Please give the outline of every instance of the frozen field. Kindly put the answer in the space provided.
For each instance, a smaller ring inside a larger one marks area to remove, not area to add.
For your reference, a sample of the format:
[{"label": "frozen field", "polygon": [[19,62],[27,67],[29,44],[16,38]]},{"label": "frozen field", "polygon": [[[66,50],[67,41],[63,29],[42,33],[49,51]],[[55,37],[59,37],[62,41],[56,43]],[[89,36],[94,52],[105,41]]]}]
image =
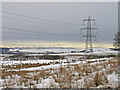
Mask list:
[{"label": "frozen field", "polygon": [[66,88],[88,88],[92,87],[103,88],[109,87],[114,88],[118,87],[118,80],[117,63],[118,63],[116,58],[103,58],[101,59],[93,59],[84,61],[78,60],[40,60],[34,61],[36,60],[28,61],[22,61],[20,66],[19,61],[14,61],[12,62],[8,61],[4,61],[1,70],[2,68],[2,77],[0,86],[2,87],[6,87],[27,88],[59,88],[57,87]]},{"label": "frozen field", "polygon": [[[85,60],[81,58],[82,57],[78,55],[81,53],[67,53],[63,55],[67,55],[66,58],[62,59],[50,60],[44,59],[28,60],[24,60],[20,61],[16,60],[6,60],[1,62],[1,75],[2,77],[0,79],[0,88],[43,88],[118,88],[118,57],[108,57],[104,58],[88,59]],[[3,58],[5,57],[1,57],[1,61]],[[112,51],[108,53],[113,53]]]}]

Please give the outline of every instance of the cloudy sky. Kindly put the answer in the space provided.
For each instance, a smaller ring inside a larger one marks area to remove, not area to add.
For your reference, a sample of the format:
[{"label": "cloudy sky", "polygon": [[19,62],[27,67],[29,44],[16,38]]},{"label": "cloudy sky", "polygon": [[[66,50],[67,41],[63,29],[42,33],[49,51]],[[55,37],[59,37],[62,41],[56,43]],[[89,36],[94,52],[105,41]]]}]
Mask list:
[{"label": "cloudy sky", "polygon": [[[85,2],[87,3],[79,2],[78,3],[72,2],[66,2],[61,3],[55,2],[54,3],[50,2],[43,3],[43,2],[36,3],[24,2],[19,2],[15,3],[10,2],[10,3],[7,2],[2,4],[2,18],[3,30],[2,35],[3,43],[7,44],[13,43],[14,45],[19,42],[19,44],[24,45],[28,45],[30,44],[36,46],[41,46],[40,42],[44,43],[47,42],[51,42],[73,43],[71,44],[78,43],[84,43],[85,39],[84,38],[82,42],[82,35],[86,34],[84,30],[81,36],[80,31],[80,30],[83,24],[83,20],[90,16],[96,20],[96,24],[97,30],[92,31],[93,34],[97,36],[97,40],[96,42],[104,43],[108,44],[113,43],[114,35],[117,33],[118,29],[118,21],[117,23],[118,17],[118,10],[117,3],[109,2],[97,2],[99,3],[91,2],[92,3]],[[94,42],[94,37],[93,40]]]}]

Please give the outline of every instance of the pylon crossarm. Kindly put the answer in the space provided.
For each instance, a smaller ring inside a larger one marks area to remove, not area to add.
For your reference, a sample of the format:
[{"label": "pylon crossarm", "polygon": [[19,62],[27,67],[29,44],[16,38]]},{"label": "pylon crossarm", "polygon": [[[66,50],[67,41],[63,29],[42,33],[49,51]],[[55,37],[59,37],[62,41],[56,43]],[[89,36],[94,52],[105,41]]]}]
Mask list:
[{"label": "pylon crossarm", "polygon": [[91,37],[97,37],[95,35],[91,35]]},{"label": "pylon crossarm", "polygon": [[87,37],[87,35],[83,35],[82,37]]},{"label": "pylon crossarm", "polygon": [[95,30],[99,28],[93,27],[90,28],[93,30]]},{"label": "pylon crossarm", "polygon": [[86,26],[85,28],[81,28],[81,30],[86,30],[87,28]]},{"label": "pylon crossarm", "polygon": [[82,20],[85,21],[95,21],[95,19],[84,19],[86,20]]}]

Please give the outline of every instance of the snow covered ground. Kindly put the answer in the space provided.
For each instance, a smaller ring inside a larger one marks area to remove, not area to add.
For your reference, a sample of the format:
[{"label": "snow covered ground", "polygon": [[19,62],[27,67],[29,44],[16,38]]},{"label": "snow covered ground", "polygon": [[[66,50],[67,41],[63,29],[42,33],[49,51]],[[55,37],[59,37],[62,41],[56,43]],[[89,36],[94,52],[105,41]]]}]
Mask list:
[{"label": "snow covered ground", "polygon": [[[67,56],[65,59],[51,60],[40,59],[34,60],[17,61],[9,61],[11,60],[2,61],[2,69],[1,67],[2,72],[2,76],[0,79],[0,88],[14,87],[15,88],[109,88],[107,87],[114,88],[118,88],[118,57],[96,58],[98,59],[87,59],[85,60],[81,58],[80,54],[85,54],[83,53],[68,53],[68,50],[67,53],[61,54]],[[97,51],[97,48],[95,53],[100,55],[100,53],[103,54],[108,53],[106,54],[116,53],[117,55],[117,51],[105,50]],[[3,58],[5,57],[1,57],[1,61]]]},{"label": "snow covered ground", "polygon": [[[76,54],[83,54],[85,53],[80,53],[81,52],[79,51],[84,51],[84,49],[10,49],[9,51],[13,52],[17,51],[22,52],[28,52],[32,53],[30,52],[35,53],[44,53],[49,52],[60,53],[71,54],[69,53],[74,54],[70,52],[73,52],[71,51],[79,52],[79,53],[73,53]],[[107,53],[111,54],[116,53],[117,55],[118,51],[114,51],[108,48],[93,48],[94,53],[97,54],[97,53],[100,54],[107,54]],[[89,50],[88,49],[88,51],[89,51]]]}]

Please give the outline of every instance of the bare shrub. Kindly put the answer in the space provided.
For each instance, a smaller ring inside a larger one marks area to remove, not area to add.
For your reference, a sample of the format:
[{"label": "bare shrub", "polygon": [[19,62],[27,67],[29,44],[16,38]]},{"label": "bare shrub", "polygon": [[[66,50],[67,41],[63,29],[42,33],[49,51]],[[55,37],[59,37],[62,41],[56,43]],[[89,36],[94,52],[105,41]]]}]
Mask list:
[{"label": "bare shrub", "polygon": [[108,83],[107,77],[103,74],[105,73],[101,73],[101,74],[97,72],[95,75],[95,77],[93,79],[94,82],[96,87],[100,85],[104,85],[104,84]]}]

